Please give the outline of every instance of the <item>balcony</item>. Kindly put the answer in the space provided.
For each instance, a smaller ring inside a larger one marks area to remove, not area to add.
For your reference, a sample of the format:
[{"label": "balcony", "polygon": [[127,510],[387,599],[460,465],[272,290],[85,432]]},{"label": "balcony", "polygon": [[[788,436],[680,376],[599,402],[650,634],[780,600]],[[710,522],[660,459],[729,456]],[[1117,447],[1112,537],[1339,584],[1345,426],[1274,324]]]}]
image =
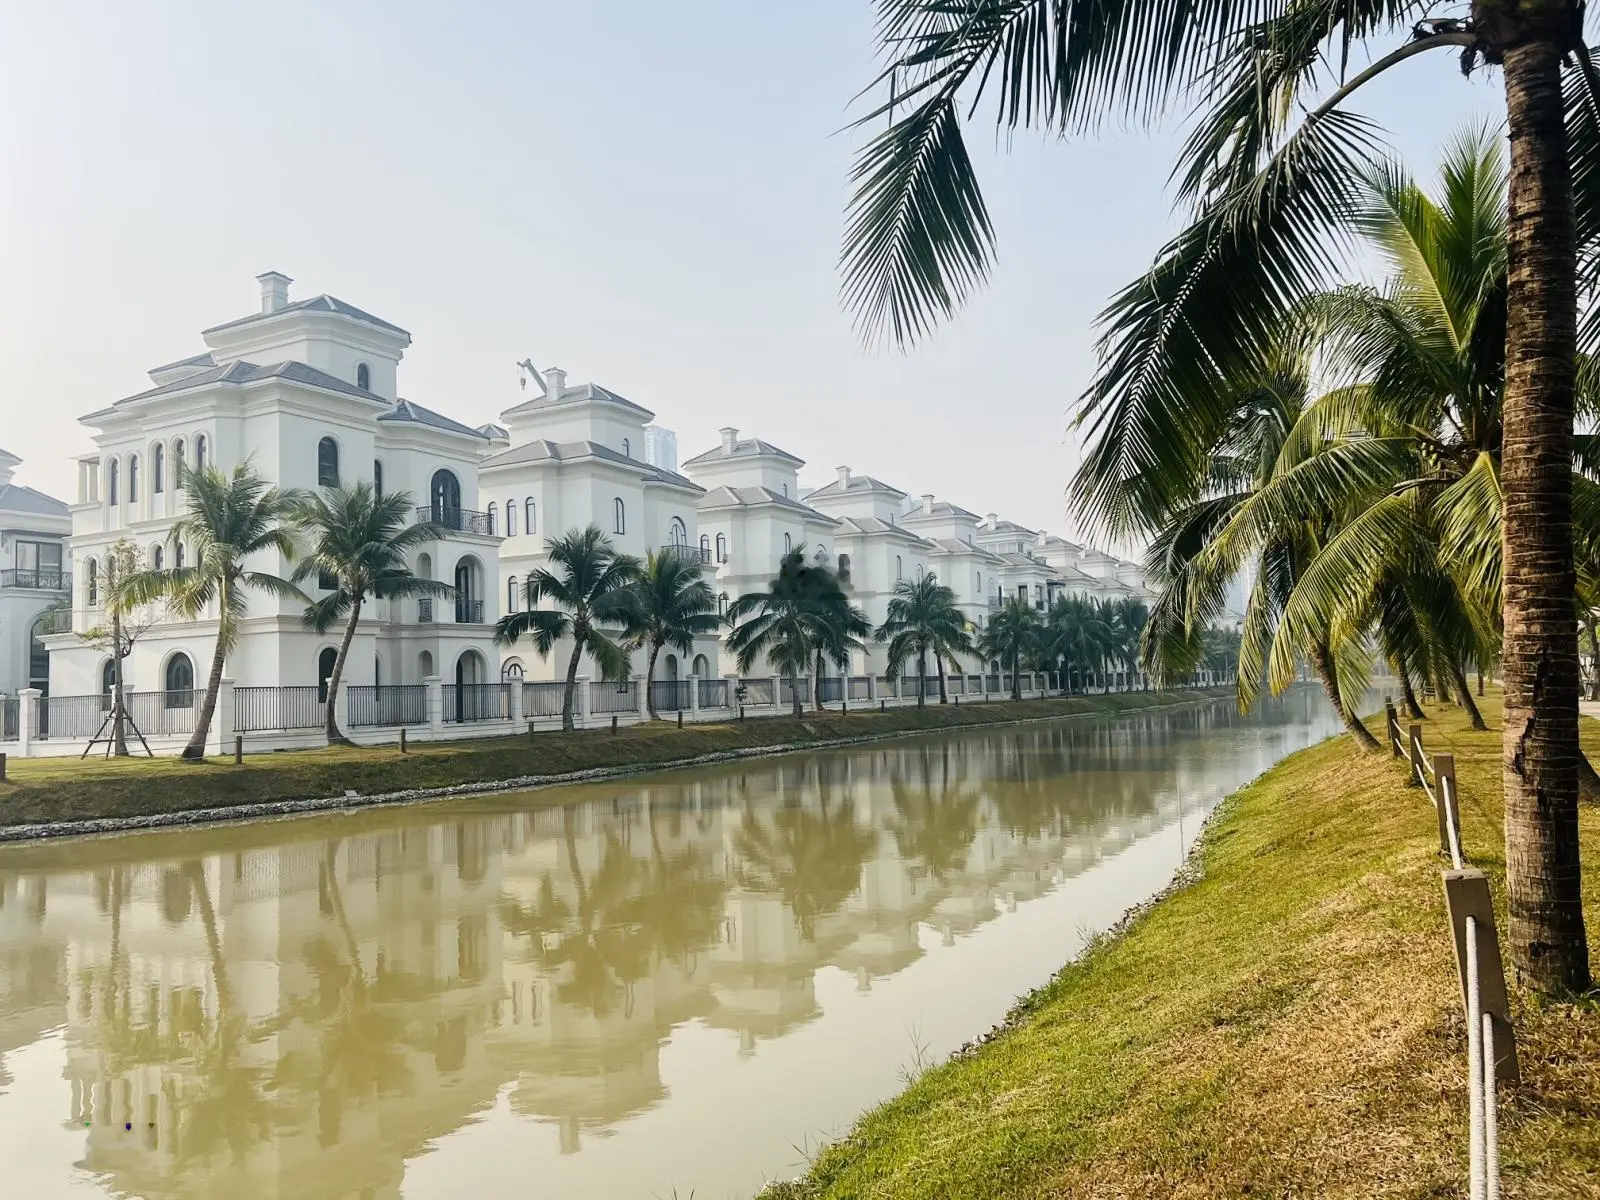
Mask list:
[{"label": "balcony", "polygon": [[38,569],[14,569],[0,570],[0,588],[14,588],[63,593],[71,593],[71,574],[56,568]]},{"label": "balcony", "polygon": [[669,543],[664,545],[660,549],[663,554],[669,553],[679,555],[691,561],[704,565],[710,565],[712,561],[712,555],[709,548],[698,547],[687,543]]},{"label": "balcony", "polygon": [[495,535],[494,522],[488,514],[454,507],[421,506],[416,509],[416,522],[421,523],[431,522],[451,532],[488,536]]},{"label": "balcony", "polygon": [[1004,597],[992,594],[987,597],[987,607],[993,610],[997,610],[1003,607],[1004,603]]},{"label": "balcony", "polygon": [[455,602],[455,619],[457,624],[482,624],[484,620],[484,605],[482,601],[458,597]]}]

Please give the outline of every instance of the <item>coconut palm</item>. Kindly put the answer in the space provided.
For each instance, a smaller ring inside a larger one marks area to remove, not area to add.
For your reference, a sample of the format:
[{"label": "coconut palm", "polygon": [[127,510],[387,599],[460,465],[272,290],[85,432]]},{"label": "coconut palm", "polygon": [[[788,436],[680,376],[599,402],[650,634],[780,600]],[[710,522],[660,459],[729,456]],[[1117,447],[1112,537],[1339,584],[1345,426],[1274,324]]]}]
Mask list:
[{"label": "coconut palm", "polygon": [[887,643],[887,673],[892,678],[898,678],[903,665],[915,654],[918,666],[919,684],[917,695],[918,707],[924,706],[928,654],[933,653],[938,673],[940,704],[948,703],[944,665],[945,661],[956,661],[958,655],[972,655],[975,648],[952,589],[938,582],[935,574],[929,573],[914,581],[899,580],[886,607],[885,619],[873,633],[875,640]]},{"label": "coconut palm", "polygon": [[[625,678],[630,668],[629,654],[621,642],[634,601],[633,586],[641,570],[637,558],[616,552],[612,542],[597,526],[581,528],[546,543],[546,553],[556,570],[542,567],[531,570],[524,583],[524,611],[507,614],[496,621],[495,644],[508,647],[528,635],[541,657],[548,656],[560,640],[571,637],[573,645],[566,671],[562,713],[563,730],[574,730],[573,708],[578,669],[583,653],[588,653],[606,681]],[[560,607],[553,610],[537,607],[547,598]]]},{"label": "coconut palm", "polygon": [[866,621],[848,604],[832,573],[820,565],[808,563],[803,543],[782,557],[778,572],[764,592],[743,594],[729,608],[726,620],[731,627],[726,646],[734,653],[741,673],[747,673],[762,659],[790,680],[793,717],[803,717],[800,678],[816,656],[825,655],[843,663]]},{"label": "coconut palm", "polygon": [[182,478],[186,509],[169,531],[167,561],[179,563],[187,553],[192,564],[146,571],[127,579],[122,590],[125,602],[135,606],[164,599],[175,614],[191,622],[213,612],[218,627],[207,682],[194,731],[181,756],[186,759],[203,759],[226,659],[237,641],[252,589],[303,602],[310,601],[293,583],[267,571],[249,568],[249,560],[275,556],[292,563],[298,550],[288,527],[300,498],[294,493],[282,491],[261,479],[247,459],[227,474],[214,466],[184,470]]},{"label": "coconut palm", "polygon": [[1012,597],[991,617],[976,644],[977,653],[986,660],[998,660],[1011,674],[1011,698],[1018,701],[1021,697],[1019,670],[1022,661],[1036,653],[1042,645],[1044,630],[1035,608],[1024,598]]},{"label": "coconut palm", "polygon": [[1115,636],[1110,620],[1112,614],[1084,596],[1074,594],[1057,596],[1046,613],[1040,633],[1042,657],[1061,674],[1064,690],[1071,690],[1073,680],[1087,688],[1090,676],[1115,649]]},{"label": "coconut palm", "polygon": [[412,499],[406,492],[378,495],[369,483],[359,482],[326,488],[298,499],[293,516],[294,524],[309,537],[309,544],[292,577],[297,585],[313,580],[328,587],[325,595],[308,604],[302,619],[306,627],[323,634],[342,620],[345,627],[325,689],[325,732],[329,744],[350,744],[337,725],[337,697],[348,655],[367,598],[382,599],[447,595],[452,589],[446,584],[414,575],[408,563],[408,554],[417,547],[447,535],[444,527],[430,521],[411,523]]},{"label": "coconut palm", "polygon": [[699,562],[678,548],[649,552],[637,579],[633,582],[626,617],[630,645],[648,647],[646,682],[647,711],[651,719],[658,719],[653,688],[657,661],[662,647],[670,646],[686,656],[693,652],[694,639],[714,633],[720,624],[716,599],[702,572]]},{"label": "coconut palm", "polygon": [[815,711],[824,711],[821,683],[825,664],[830,663],[843,675],[848,674],[851,652],[863,649],[863,639],[871,635],[872,627],[862,610],[850,602],[834,571],[818,564],[813,564],[811,580],[817,616],[813,636],[814,667],[812,697]]},{"label": "coconut palm", "polygon": [[[1360,172],[1379,152],[1373,124],[1344,106],[1368,82],[1433,49],[1458,54],[1466,72],[1487,63],[1503,70],[1511,150],[1503,468],[1505,791],[1513,958],[1519,973],[1541,991],[1583,991],[1589,980],[1577,858],[1577,651],[1574,637],[1571,457],[1579,342],[1578,267],[1591,279],[1600,227],[1600,70],[1583,41],[1584,0],[1471,0],[1467,18],[1436,18],[1426,0],[1379,4],[1324,0],[1243,5],[1208,0],[1166,5],[1137,0],[884,0],[877,29],[887,60],[863,123],[889,121],[860,154],[844,250],[846,296],[868,331],[908,341],[951,314],[988,273],[994,234],[961,129],[987,90],[1003,127],[1037,126],[1063,135],[1118,118],[1154,123],[1176,108],[1195,112],[1174,177],[1193,220],[1106,310],[1101,365],[1080,413],[1095,435],[1074,489],[1091,516],[1117,532],[1148,531],[1194,499],[1207,472],[1204,454],[1230,424],[1234,382],[1295,304],[1336,277]],[[1600,316],[1589,315],[1581,336],[1600,337]],[[1352,52],[1373,62],[1347,79]]]}]

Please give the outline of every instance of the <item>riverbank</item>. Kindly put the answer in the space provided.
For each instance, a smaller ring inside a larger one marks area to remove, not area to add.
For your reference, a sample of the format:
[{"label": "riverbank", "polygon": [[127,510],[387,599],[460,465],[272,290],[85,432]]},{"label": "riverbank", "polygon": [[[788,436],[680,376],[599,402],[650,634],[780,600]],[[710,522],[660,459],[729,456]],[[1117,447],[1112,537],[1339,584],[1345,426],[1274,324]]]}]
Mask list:
[{"label": "riverbank", "polygon": [[[1292,756],[1218,809],[1192,861],[1197,881],[1173,891],[1021,1003],[1006,1028],[974,1050],[920,1076],[904,1094],[865,1115],[844,1140],[822,1151],[801,1180],[768,1188],[762,1200],[1160,1196],[1466,1196],[1465,1029],[1443,914],[1434,810],[1388,756],[1362,756],[1342,737]],[[1542,1006],[1519,994],[1512,1000],[1523,1081],[1501,1091],[1500,1141],[1504,1197],[1600,1196],[1600,1001]],[[1430,751],[1455,752],[1467,857],[1490,874],[1504,927],[1498,697],[1484,705],[1493,731],[1474,735],[1455,712],[1431,709],[1424,738]],[[1593,943],[1600,932],[1600,809],[1586,803],[1581,816],[1586,899]],[[1600,754],[1600,723],[1583,722],[1585,748]]]},{"label": "riverbank", "polygon": [[343,747],[245,756],[241,765],[219,757],[197,763],[168,758],[11,760],[8,783],[0,783],[0,841],[286,814],[491,790],[530,787],[731,758],[824,747],[920,732],[1086,716],[1102,716],[1212,701],[1232,694],[1230,688],[1196,692],[1128,693],[1010,702],[893,707],[885,710],[807,712],[799,721],[787,715],[720,723],[647,723],[618,729],[414,745],[404,755],[395,747]]}]

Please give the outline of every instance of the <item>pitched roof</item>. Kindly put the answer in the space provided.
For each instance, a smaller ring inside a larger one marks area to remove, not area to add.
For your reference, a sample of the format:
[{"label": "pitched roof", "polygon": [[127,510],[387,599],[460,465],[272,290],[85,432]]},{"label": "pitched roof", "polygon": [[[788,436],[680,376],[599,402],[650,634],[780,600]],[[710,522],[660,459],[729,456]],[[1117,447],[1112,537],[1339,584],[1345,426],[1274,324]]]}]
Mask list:
[{"label": "pitched roof", "polygon": [[509,433],[504,427],[491,423],[487,423],[476,428],[476,431],[491,440],[505,440],[509,438]]},{"label": "pitched roof", "polygon": [[545,461],[563,462],[594,458],[635,469],[645,481],[661,482],[701,492],[705,490],[686,477],[630,457],[604,445],[586,440],[557,443],[546,439],[536,439],[492,455],[481,461],[479,470]]},{"label": "pitched roof", "polygon": [[559,396],[545,395],[537,396],[521,402],[503,411],[500,415],[505,418],[570,404],[585,402],[602,401],[618,405],[648,418],[654,416],[653,412],[600,385],[591,382],[563,388]]},{"label": "pitched roof", "polygon": [[837,479],[819,488],[814,489],[806,494],[806,499],[825,498],[843,495],[847,492],[864,492],[879,491],[902,497],[908,494],[872,476],[851,474],[848,487],[842,485]]},{"label": "pitched roof", "polygon": [[187,358],[160,365],[151,369],[151,373],[155,373],[183,367],[210,367],[216,365],[214,357],[209,350]]},{"label": "pitched roof", "polygon": [[907,523],[930,520],[955,518],[980,520],[976,514],[950,502],[938,501],[932,507],[931,512],[919,505],[905,513],[901,520]]},{"label": "pitched roof", "polygon": [[325,312],[343,316],[369,324],[384,330],[410,337],[408,331],[328,294],[323,294],[287,304],[271,312],[256,313],[203,330],[202,335],[238,328],[246,325],[279,317],[285,314],[299,312]]},{"label": "pitched roof", "polygon": [[33,515],[66,518],[70,515],[68,505],[61,501],[27,486],[12,484],[0,484],[0,512],[22,513]]},{"label": "pitched roof", "polygon": [[1006,535],[1026,535],[1032,537],[1036,537],[1039,531],[1029,529],[1009,520],[998,520],[992,528],[984,528],[980,531],[987,535],[1001,534]]},{"label": "pitched roof", "polygon": [[449,432],[482,438],[486,436],[479,430],[472,428],[414,402],[401,399],[389,410],[377,417],[377,421],[417,424]]},{"label": "pitched roof", "polygon": [[721,443],[684,461],[684,467],[720,460],[762,456],[780,457],[801,466],[805,460],[772,444],[757,438],[737,439],[731,451],[726,450]]},{"label": "pitched roof", "polygon": [[261,365],[240,361],[209,369],[176,381],[143,391],[115,402],[113,408],[153,398],[220,384],[239,385],[272,378],[278,378],[369,400],[375,403],[387,403],[381,397],[306,364],[292,361]]},{"label": "pitched roof", "polygon": [[705,493],[698,506],[707,509],[727,507],[749,507],[770,504],[797,512],[809,519],[828,525],[839,525],[840,521],[818,511],[799,501],[764,487],[734,487],[724,486],[711,489]]},{"label": "pitched roof", "polygon": [[961,539],[950,537],[936,537],[927,539],[941,552],[952,554],[965,554],[992,562],[1003,561],[1000,556],[987,549]]},{"label": "pitched roof", "polygon": [[886,521],[877,517],[844,517],[839,518],[841,526],[846,530],[863,535],[891,535],[899,540],[931,548],[934,543],[895,523]]}]

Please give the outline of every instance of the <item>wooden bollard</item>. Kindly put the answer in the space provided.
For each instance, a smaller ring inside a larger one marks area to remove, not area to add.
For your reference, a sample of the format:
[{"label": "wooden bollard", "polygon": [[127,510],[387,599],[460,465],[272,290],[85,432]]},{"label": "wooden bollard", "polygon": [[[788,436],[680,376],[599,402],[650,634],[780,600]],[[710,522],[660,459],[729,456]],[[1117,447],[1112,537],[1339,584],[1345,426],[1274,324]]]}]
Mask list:
[{"label": "wooden bollard", "polygon": [[886,711],[886,700],[880,698],[880,712]]},{"label": "wooden bollard", "polygon": [[1408,740],[1408,754],[1410,765],[1410,786],[1422,787],[1424,783],[1424,767],[1421,748],[1422,728],[1417,722],[1409,725]]},{"label": "wooden bollard", "polygon": [[677,713],[677,727],[682,730],[684,722],[683,713],[680,708]]},{"label": "wooden bollard", "polygon": [[234,761],[235,765],[241,765],[243,756],[243,742],[242,735],[236,734],[234,740]]},{"label": "wooden bollard", "polygon": [[1469,916],[1475,920],[1479,1004],[1491,1017],[1496,1078],[1514,1082],[1519,1076],[1514,1034],[1510,1022],[1505,979],[1496,931],[1493,904],[1486,876],[1479,870],[1469,869],[1443,871],[1442,880],[1452,933],[1464,1012],[1467,1007],[1468,991],[1466,941],[1466,921]]},{"label": "wooden bollard", "polygon": [[407,730],[403,725],[399,731],[399,751],[402,755],[408,752],[407,741]]},{"label": "wooden bollard", "polygon": [[1450,829],[1454,829],[1459,840],[1460,826],[1454,759],[1453,754],[1434,754],[1433,761],[1435,776],[1435,788],[1438,800],[1437,812],[1441,851],[1447,858],[1451,858]]},{"label": "wooden bollard", "polygon": [[7,782],[7,776],[6,771],[7,769],[7,757],[5,753],[0,752],[0,782]]},{"label": "wooden bollard", "polygon": [[612,735],[616,735],[618,731],[618,718],[616,714],[611,714],[610,731]]},{"label": "wooden bollard", "polygon": [[1385,707],[1385,726],[1390,750],[1392,757],[1402,757],[1401,750],[1397,743],[1399,739],[1399,725],[1397,711],[1392,701],[1386,698]]},{"label": "wooden bollard", "polygon": [[527,719],[527,734],[530,742],[534,740],[535,730],[535,723],[533,719]]},{"label": "wooden bollard", "polygon": [[741,723],[745,721],[745,706],[741,703],[739,706],[739,714],[738,719]]}]

